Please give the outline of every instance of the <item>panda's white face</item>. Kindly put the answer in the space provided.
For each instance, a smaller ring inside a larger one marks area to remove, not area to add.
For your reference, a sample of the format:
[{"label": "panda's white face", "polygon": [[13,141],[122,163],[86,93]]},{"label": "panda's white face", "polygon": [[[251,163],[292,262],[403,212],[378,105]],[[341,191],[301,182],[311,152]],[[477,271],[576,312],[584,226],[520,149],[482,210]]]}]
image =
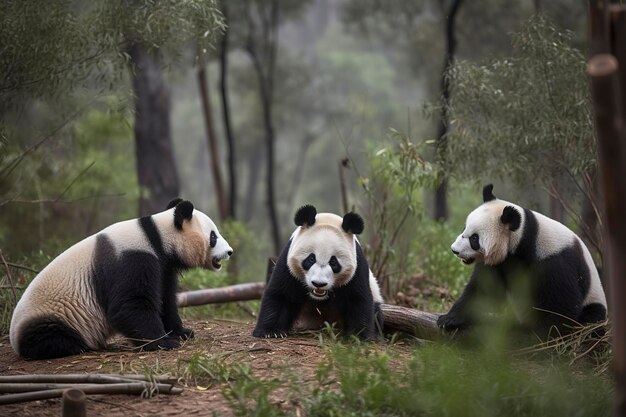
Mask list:
[{"label": "panda's white face", "polygon": [[221,269],[221,261],[229,258],[233,251],[227,241],[223,238],[214,222],[205,214],[197,210],[194,210],[193,217],[199,221],[202,232],[209,246],[207,258],[210,258],[211,264],[211,268],[216,271]]},{"label": "panda's white face", "polygon": [[476,261],[483,262],[488,265],[496,265],[504,261],[509,252],[511,232],[506,224],[502,223],[501,218],[504,208],[511,204],[500,200],[494,200],[483,204],[470,213],[467,218],[465,228],[455,241],[451,246],[452,251],[464,264],[469,265]]},{"label": "panda's white face", "polygon": [[220,233],[215,224],[207,215],[200,211],[193,209],[190,218],[183,221],[181,230],[176,228],[172,220],[174,208],[160,214],[154,215],[153,219],[161,225],[160,229],[164,236],[164,240],[171,246],[170,250],[174,252],[190,267],[200,267],[217,271],[221,269],[221,261],[229,258],[234,251]]},{"label": "panda's white face", "polygon": [[342,232],[331,226],[315,226],[309,229],[299,229],[294,233],[288,256],[288,266],[292,274],[303,282],[308,291],[311,298],[318,301],[329,299],[329,294],[334,288],[347,284],[354,275],[356,267],[356,255],[354,237]]}]

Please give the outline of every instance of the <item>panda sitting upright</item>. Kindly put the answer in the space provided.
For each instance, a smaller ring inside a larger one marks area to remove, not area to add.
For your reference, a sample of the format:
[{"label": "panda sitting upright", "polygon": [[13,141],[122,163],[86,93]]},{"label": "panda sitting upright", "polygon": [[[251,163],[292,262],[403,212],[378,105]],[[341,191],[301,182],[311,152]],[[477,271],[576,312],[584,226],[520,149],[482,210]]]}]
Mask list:
[{"label": "panda sitting upright", "polygon": [[379,305],[383,302],[377,281],[371,272],[356,236],[364,230],[364,223],[360,216],[351,212],[342,217],[329,213],[317,213],[315,207],[307,205],[300,208],[295,215],[296,229],[279,257],[264,293],[257,323],[252,335],[259,337],[285,337],[294,327],[300,330],[321,328],[326,323],[337,324],[345,335],[355,335],[364,340],[376,338],[382,328],[382,316]]},{"label": "panda sitting upright", "polygon": [[464,231],[451,246],[452,252],[467,265],[477,262],[473,273],[463,293],[447,314],[438,317],[438,325],[447,330],[464,330],[472,324],[470,305],[485,288],[481,288],[485,279],[492,279],[513,298],[510,290],[515,287],[515,278],[530,279],[531,311],[522,311],[522,317],[542,337],[548,336],[553,327],[565,332],[574,325],[603,322],[607,315],[607,305],[604,291],[590,252],[580,238],[564,225],[539,213],[496,198],[493,194],[493,185],[484,186],[483,195],[484,203],[468,215]]},{"label": "panda sitting upright", "polygon": [[109,336],[118,333],[129,338],[144,350],[169,349],[180,347],[180,338],[193,337],[193,330],[183,328],[176,304],[177,272],[192,267],[201,267],[216,270],[221,269],[221,260],[231,257],[232,249],[222,237],[211,219],[193,207],[192,202],[176,199],[169,203],[166,211],[154,215],[116,223],[72,246],[57,257],[37,275],[27,288],[14,310],[10,327],[10,343],[18,354],[29,359],[45,359],[77,354],[85,351],[103,349]]}]

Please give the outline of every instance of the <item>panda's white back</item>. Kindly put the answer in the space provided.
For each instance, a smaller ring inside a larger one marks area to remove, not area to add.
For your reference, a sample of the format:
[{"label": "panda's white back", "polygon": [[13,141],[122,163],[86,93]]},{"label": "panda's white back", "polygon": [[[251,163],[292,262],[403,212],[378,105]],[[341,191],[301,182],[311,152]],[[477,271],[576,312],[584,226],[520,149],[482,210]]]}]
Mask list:
[{"label": "panda's white back", "polygon": [[106,347],[106,341],[112,332],[105,318],[104,313],[96,299],[92,281],[92,263],[95,253],[97,236],[103,234],[109,237],[117,256],[125,250],[137,250],[154,253],[136,218],[113,224],[94,235],[86,238],[72,246],[58,256],[39,273],[28,286],[14,310],[10,330],[10,339],[12,345],[17,352],[17,336],[20,332],[21,325],[37,317],[55,315],[82,334],[88,346],[93,349]]},{"label": "panda's white back", "polygon": [[572,246],[576,241],[579,242],[581,248],[584,256],[584,260],[589,270],[590,275],[589,290],[584,300],[583,305],[588,305],[594,303],[598,303],[607,306],[606,298],[598,272],[591,254],[584,242],[573,231],[563,224],[540,213],[533,211],[538,223],[538,229],[536,245],[536,255],[538,259],[544,259],[548,257],[559,253],[565,249]]}]

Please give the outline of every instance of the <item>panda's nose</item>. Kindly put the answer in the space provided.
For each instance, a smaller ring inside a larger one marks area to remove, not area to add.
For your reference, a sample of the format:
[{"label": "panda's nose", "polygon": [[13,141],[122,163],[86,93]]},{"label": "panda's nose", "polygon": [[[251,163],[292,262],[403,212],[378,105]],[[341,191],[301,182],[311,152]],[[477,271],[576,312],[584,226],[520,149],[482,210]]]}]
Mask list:
[{"label": "panda's nose", "polygon": [[451,249],[454,255],[458,255],[459,253],[460,252],[453,250],[455,249]]},{"label": "panda's nose", "polygon": [[314,285],[314,286],[318,288],[323,287],[327,284],[324,282],[314,281],[314,280],[310,282]]},{"label": "panda's nose", "polygon": [[230,250],[227,252],[228,256],[232,256],[233,252],[234,251]]}]

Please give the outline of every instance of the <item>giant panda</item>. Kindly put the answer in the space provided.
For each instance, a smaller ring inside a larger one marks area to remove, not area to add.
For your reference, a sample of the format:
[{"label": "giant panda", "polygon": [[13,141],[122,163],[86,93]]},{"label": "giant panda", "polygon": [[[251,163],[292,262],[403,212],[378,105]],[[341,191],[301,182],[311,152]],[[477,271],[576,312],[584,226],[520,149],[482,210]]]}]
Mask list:
[{"label": "giant panda", "polygon": [[297,210],[294,221],[297,227],[279,257],[264,293],[259,315],[253,335],[257,337],[285,337],[291,330],[318,329],[326,323],[337,325],[344,335],[355,335],[364,340],[376,338],[382,328],[382,315],[379,308],[383,300],[377,281],[370,269],[356,236],[364,230],[363,218],[352,212],[342,217],[329,213],[318,213],[315,207],[307,205]]},{"label": "giant panda", "polygon": [[[493,195],[493,185],[489,184],[483,188],[483,203],[469,214],[463,231],[451,246],[451,251],[467,265],[475,264],[473,273],[461,296],[447,313],[438,318],[438,325],[447,330],[464,330],[472,324],[471,304],[481,294],[485,294],[485,285],[489,282],[502,288],[511,301],[515,301],[512,291],[518,284],[517,279],[527,280],[530,296],[526,308],[520,311],[520,303],[516,304],[518,317],[526,327],[536,331],[536,335],[543,338],[569,332],[575,325],[603,322],[607,315],[607,305],[604,291],[590,252],[581,239],[566,226],[539,213],[497,198]],[[494,292],[486,291],[488,296]]]},{"label": "giant panda", "polygon": [[144,350],[179,348],[181,339],[193,338],[193,331],[183,327],[176,305],[177,275],[179,271],[194,267],[201,267],[217,271],[221,268],[221,261],[230,257],[233,251],[210,218],[194,208],[191,202],[175,198],[162,213],[116,223],[74,245],[59,255],[37,275],[27,288],[14,310],[10,327],[10,341],[14,350],[23,357],[30,359],[44,359],[60,357],[105,348],[107,340],[112,334],[119,333]]}]

